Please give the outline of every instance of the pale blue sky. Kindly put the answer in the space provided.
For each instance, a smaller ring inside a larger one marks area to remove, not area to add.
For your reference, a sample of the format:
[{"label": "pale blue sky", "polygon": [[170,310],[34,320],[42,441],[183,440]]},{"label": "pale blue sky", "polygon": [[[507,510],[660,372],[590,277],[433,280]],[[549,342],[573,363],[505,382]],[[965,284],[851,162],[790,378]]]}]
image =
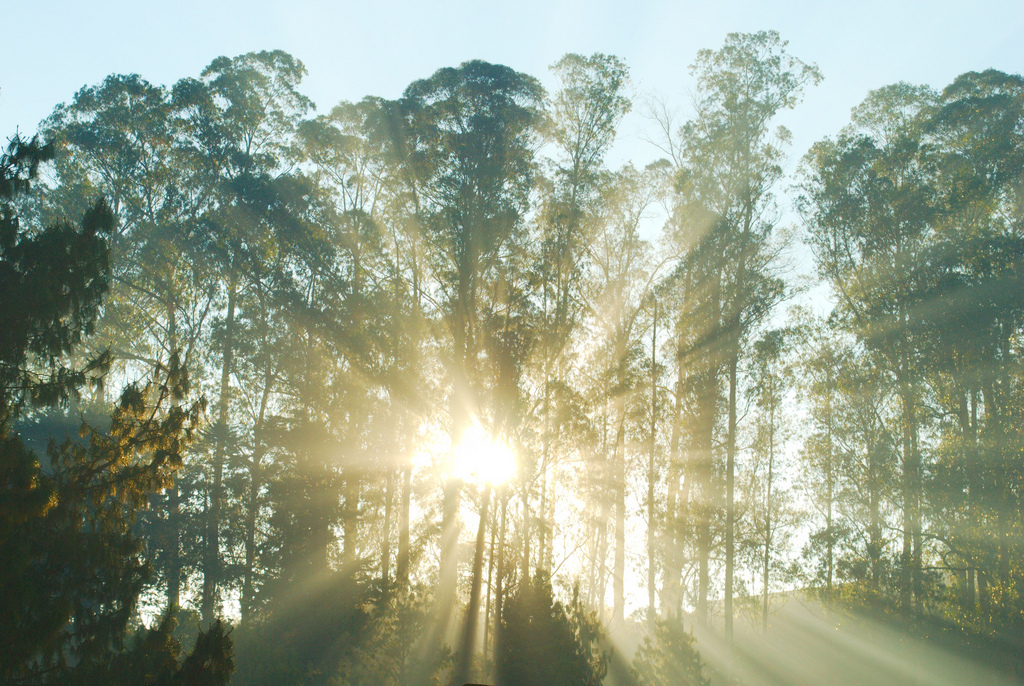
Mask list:
[{"label": "pale blue sky", "polygon": [[[344,2],[324,0],[183,0],[177,3],[134,0],[37,0],[30,2],[5,1],[5,59],[0,71],[0,135],[7,137],[18,127],[27,134],[60,102],[68,100],[78,88],[116,72],[136,72],[155,83],[171,84],[183,76],[195,75],[216,56],[280,47],[302,60],[310,72],[303,89],[324,111],[341,99],[357,100],[369,94],[395,98],[411,81],[474,57],[503,63],[553,84],[546,67],[567,52],[617,54],[630,66],[637,95],[659,92],[670,102],[685,108],[690,80],[687,68],[699,48],[718,48],[727,32],[778,29],[796,57],[819,64],[826,81],[808,93],[799,110],[784,117],[794,134],[793,159],[797,159],[814,140],[833,133],[847,121],[850,109],[871,89],[899,80],[943,86],[962,71],[992,68],[1024,73],[1024,3],[1019,0],[916,2],[898,0],[859,2],[689,1],[583,2],[579,0],[525,0],[511,4],[463,0],[447,2]],[[638,139],[643,118],[632,115],[624,124],[617,157],[645,163],[657,154]]]}]

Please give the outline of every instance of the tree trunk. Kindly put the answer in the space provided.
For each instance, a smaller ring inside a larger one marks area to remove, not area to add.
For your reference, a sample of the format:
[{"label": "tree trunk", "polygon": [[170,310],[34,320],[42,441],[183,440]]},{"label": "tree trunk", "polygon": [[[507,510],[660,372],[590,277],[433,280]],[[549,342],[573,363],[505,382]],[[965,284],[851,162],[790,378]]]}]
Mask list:
[{"label": "tree trunk", "polygon": [[607,564],[608,544],[608,521],[610,517],[610,507],[602,504],[602,513],[601,520],[598,525],[598,557],[596,561],[597,585],[595,595],[599,620],[604,621],[606,608],[606,595],[608,568]]},{"label": "tree trunk", "polygon": [[408,588],[409,580],[410,553],[411,483],[411,475],[412,469],[411,465],[405,465],[402,469],[402,484],[400,514],[398,551],[396,575],[398,584],[404,588]]},{"label": "tree trunk", "polygon": [[655,627],[656,609],[656,536],[657,525],[655,511],[655,496],[656,476],[655,465],[657,418],[657,385],[656,362],[657,322],[657,304],[655,300],[652,329],[651,362],[651,407],[650,446],[648,464],[648,486],[647,499],[648,529],[647,533],[648,555],[648,571],[647,575],[648,597],[648,618],[649,630],[653,633]]},{"label": "tree trunk", "polygon": [[[718,378],[720,371],[718,353],[711,344],[703,350],[705,368],[701,373],[703,378],[698,381],[699,386],[695,448],[697,455],[696,479],[699,492],[697,523],[698,575],[697,619],[703,627],[707,625],[708,617],[709,567],[712,543],[712,518],[716,504],[712,491],[714,432],[717,420]],[[709,306],[711,311],[710,327],[706,334],[713,341],[719,339],[722,333],[722,268],[716,268],[713,273]]]},{"label": "tree trunk", "polygon": [[[168,550],[167,575],[167,602],[169,610],[178,608],[180,604],[181,570],[180,543],[181,528],[180,507],[180,495],[178,483],[178,474],[173,474],[172,479],[172,486],[167,490],[168,496],[168,520],[167,525],[169,530],[167,546]],[[168,340],[172,358],[178,354],[178,346],[176,314],[176,300],[172,291],[169,298],[168,307]],[[178,408],[180,402],[176,395],[172,395],[172,408]]]},{"label": "tree trunk", "polygon": [[385,497],[385,513],[383,529],[381,540],[381,578],[383,587],[388,588],[391,562],[391,535],[393,512],[394,473],[391,468],[387,468],[385,478],[386,482]]},{"label": "tree trunk", "polygon": [[490,622],[492,602],[494,594],[493,575],[495,563],[495,555],[496,535],[498,527],[498,515],[497,510],[492,510],[491,516],[492,520],[490,524],[491,530],[491,534],[488,558],[487,585],[487,592],[483,627],[484,633],[482,650],[485,663],[488,657],[489,639],[491,635],[490,630]]},{"label": "tree trunk", "polygon": [[485,544],[486,528],[491,492],[490,486],[486,486],[483,492],[474,555],[470,596],[457,665],[456,664],[454,683],[461,684],[467,681],[470,675],[470,667],[475,646],[476,631],[479,615],[483,556]]},{"label": "tree trunk", "polygon": [[[968,507],[969,527],[978,525],[978,510],[977,505],[981,490],[977,446],[977,430],[978,426],[977,403],[978,394],[976,389],[972,389],[969,393],[969,414],[966,421],[968,453],[965,458],[968,482]],[[976,608],[975,581],[975,570],[977,563],[973,554],[969,554],[967,562],[968,566],[967,575],[966,604],[968,610],[973,612]]]},{"label": "tree trunk", "polygon": [[[465,265],[460,265],[460,271],[463,275],[458,280],[458,293],[454,307],[452,328],[454,347],[453,389],[450,402],[451,424],[451,442],[453,446],[458,444],[471,420],[473,395],[470,384],[472,361],[470,342],[472,338],[472,322],[469,312],[475,312],[475,307],[471,305],[473,293],[472,274]],[[450,619],[454,613],[458,580],[458,545],[461,524],[459,518],[461,494],[461,484],[455,476],[449,475],[445,480],[442,505],[442,518],[437,620],[435,624],[435,636],[432,644],[439,647],[447,631]]]},{"label": "tree trunk", "polygon": [[457,562],[459,531],[459,521],[458,516],[460,500],[460,484],[453,478],[449,478],[444,487],[442,508],[441,559],[439,577],[437,634],[435,644],[439,645],[445,634],[455,605],[458,578],[457,573]]},{"label": "tree trunk", "polygon": [[729,391],[726,488],[726,530],[725,534],[726,554],[725,587],[724,608],[725,638],[727,645],[731,646],[733,642],[733,584],[735,557],[734,533],[735,521],[734,491],[735,487],[735,464],[737,417],[737,379],[738,357],[738,341],[736,341],[729,364],[728,375]]},{"label": "tree trunk", "polygon": [[673,618],[677,616],[681,609],[680,587],[682,562],[681,557],[681,541],[679,535],[679,494],[682,471],[680,452],[682,427],[682,401],[684,389],[683,367],[681,356],[677,354],[677,378],[675,392],[675,402],[672,411],[672,429],[670,441],[666,509],[664,521],[664,531],[665,569],[662,588],[662,611],[665,616]]},{"label": "tree trunk", "polygon": [[229,434],[228,430],[230,389],[230,377],[233,361],[234,327],[237,287],[237,279],[233,271],[229,283],[224,345],[220,383],[217,428],[217,439],[213,461],[213,481],[210,494],[210,506],[207,523],[207,543],[204,561],[204,575],[201,614],[203,625],[212,622],[218,601],[217,587],[220,575],[219,533],[223,483],[223,472]]},{"label": "tree trunk", "polygon": [[529,578],[531,548],[530,544],[531,528],[531,519],[529,505],[529,490],[525,479],[520,488],[520,493],[522,512],[522,519],[523,535],[520,574],[521,582],[525,583]]},{"label": "tree trunk", "polygon": [[1003,428],[1003,420],[995,383],[991,382],[986,385],[984,393],[985,419],[985,428],[987,433],[995,438],[995,448],[991,453],[990,471],[1000,476],[994,480],[993,487],[994,504],[996,509],[997,571],[999,581],[1004,589],[1008,588],[1010,577],[1009,515],[1012,504],[1010,488],[1004,475],[1009,473],[1005,455],[1007,438]]},{"label": "tree trunk", "polygon": [[878,447],[873,438],[869,437],[867,443],[869,507],[869,550],[871,581],[872,588],[878,591],[881,573],[882,539],[882,519],[880,510],[881,500],[881,487],[878,460]]},{"label": "tree trunk", "polygon": [[[540,509],[539,513],[537,566],[538,570],[545,568],[546,543],[548,520],[548,471],[551,447],[550,394],[550,386],[551,382],[549,370],[550,360],[550,351],[546,349],[544,363],[544,416],[540,481]],[[544,303],[545,325],[547,316],[546,283],[544,283]]]},{"label": "tree trunk", "polygon": [[905,610],[910,610],[914,602],[920,600],[919,560],[920,550],[915,550],[915,543],[920,535],[917,508],[918,461],[915,454],[915,411],[910,382],[908,378],[909,371],[906,355],[904,351],[900,383],[900,392],[903,416],[902,430],[903,470],[902,488],[903,492],[903,514],[901,588],[901,604]]},{"label": "tree trunk", "polygon": [[588,558],[589,562],[587,574],[587,595],[586,597],[588,606],[597,607],[598,562],[599,548],[600,550],[599,540],[600,536],[599,529],[595,521],[589,519],[587,523],[588,535]]},{"label": "tree trunk", "polygon": [[698,563],[698,583],[696,609],[697,621],[703,626],[707,625],[708,618],[709,568],[712,543],[712,532],[711,528],[714,505],[712,488],[713,452],[713,439],[716,409],[717,379],[713,370],[702,372],[703,378],[698,381],[702,388],[698,399],[696,435],[694,445],[697,463],[693,468],[697,488],[696,499],[696,531]]},{"label": "tree trunk", "polygon": [[494,654],[498,655],[501,647],[500,643],[503,637],[501,627],[503,613],[504,591],[504,582],[506,566],[505,555],[505,545],[507,514],[508,495],[503,491],[501,497],[500,531],[498,541],[497,579],[495,588],[494,623]]},{"label": "tree trunk", "polygon": [[168,490],[168,527],[169,531],[167,573],[167,599],[168,609],[180,607],[181,568],[180,547],[180,495],[176,479],[174,484]]},{"label": "tree trunk", "polygon": [[[826,579],[827,598],[831,599],[833,587],[835,534],[833,509],[835,497],[835,484],[834,445],[832,396],[830,391],[826,396],[825,404],[826,426],[826,444],[827,448],[826,467]],[[829,389],[834,388],[834,380],[829,376],[827,385]]]},{"label": "tree trunk", "polygon": [[255,603],[254,595],[255,559],[256,555],[255,544],[256,523],[259,504],[259,491],[261,484],[262,461],[265,450],[263,435],[265,417],[271,386],[271,375],[268,370],[265,376],[263,390],[253,436],[254,443],[250,469],[249,489],[247,495],[245,527],[245,565],[241,606],[242,623],[247,624],[251,619]]},{"label": "tree trunk", "polygon": [[772,489],[774,473],[775,433],[775,409],[773,405],[769,415],[769,444],[768,467],[765,500],[765,540],[763,564],[762,633],[766,636],[768,628],[769,594],[771,547],[773,542],[772,517]]},{"label": "tree trunk", "polygon": [[616,500],[615,507],[616,516],[615,527],[615,543],[613,577],[613,606],[612,625],[619,629],[624,628],[624,595],[625,549],[626,538],[625,533],[626,484],[625,479],[625,405],[623,401],[616,436],[616,440],[614,452],[614,492]]},{"label": "tree trunk", "polygon": [[359,505],[361,490],[361,475],[358,466],[349,466],[343,470],[342,475],[344,483],[344,497],[342,527],[343,533],[342,563],[345,569],[352,569],[356,559],[358,539]]},{"label": "tree trunk", "polygon": [[742,231],[739,240],[740,258],[736,270],[732,307],[727,334],[729,347],[728,378],[729,389],[728,406],[726,490],[726,568],[724,609],[725,617],[725,637],[727,646],[732,648],[734,631],[733,622],[733,592],[735,557],[735,460],[737,435],[737,374],[739,358],[741,353],[742,315],[747,306],[746,279],[748,248],[754,208],[748,186],[744,203],[744,215]]}]

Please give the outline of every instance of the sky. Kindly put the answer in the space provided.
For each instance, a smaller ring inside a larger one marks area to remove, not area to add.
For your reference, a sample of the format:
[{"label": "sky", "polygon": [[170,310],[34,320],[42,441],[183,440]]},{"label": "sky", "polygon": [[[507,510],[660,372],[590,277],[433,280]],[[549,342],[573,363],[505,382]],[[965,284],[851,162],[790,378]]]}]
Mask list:
[{"label": "sky", "polygon": [[[0,135],[34,132],[39,121],[83,86],[95,84],[111,73],[137,73],[152,82],[168,85],[183,77],[197,75],[215,56],[281,48],[302,60],[310,71],[302,89],[325,111],[342,99],[357,100],[366,95],[397,97],[408,84],[441,68],[476,58],[505,64],[539,78],[549,87],[555,86],[547,67],[567,52],[615,54],[630,68],[636,97],[657,94],[684,113],[692,83],[688,69],[699,49],[720,47],[727,33],[778,29],[795,57],[818,64],[826,79],[784,121],[794,133],[792,159],[797,160],[816,139],[833,134],[849,119],[849,112],[871,89],[902,80],[942,87],[963,71],[991,68],[1024,73],[1024,3],[1020,0],[913,2],[898,0],[783,2],[772,0],[670,1],[574,0],[353,2],[333,0],[179,0],[174,3],[132,0],[0,0],[8,28],[4,31],[5,57],[0,67]],[[624,122],[615,156],[644,164],[659,155],[641,136],[647,122],[636,112]]]},{"label": "sky", "polygon": [[[538,78],[551,91],[557,84],[547,68],[567,52],[619,55],[631,70],[632,94],[637,104],[621,125],[619,139],[607,160],[612,167],[631,161],[639,168],[663,155],[647,140],[653,126],[642,114],[642,101],[656,96],[685,118],[693,82],[688,69],[699,49],[720,47],[728,33],[775,29],[789,42],[789,53],[820,68],[825,81],[807,91],[803,103],[778,118],[793,134],[787,170],[791,175],[812,143],[838,131],[870,90],[902,80],[942,88],[963,72],[990,68],[1024,74],[1024,0],[855,1],[707,0],[520,0],[513,2],[474,0],[429,1],[267,0],[90,0],[0,1],[4,18],[16,17],[16,25],[4,32],[5,58],[0,67],[0,141],[16,132],[30,135],[58,103],[69,101],[77,90],[115,73],[137,73],[152,82],[169,86],[182,77],[195,76],[216,57],[281,48],[303,61],[309,72],[301,88],[324,113],[341,100],[356,101],[368,95],[396,98],[410,82],[473,58],[502,63]],[[795,221],[784,197],[792,176],[780,188],[786,223]],[[804,251],[798,271],[809,272],[809,253]]]}]

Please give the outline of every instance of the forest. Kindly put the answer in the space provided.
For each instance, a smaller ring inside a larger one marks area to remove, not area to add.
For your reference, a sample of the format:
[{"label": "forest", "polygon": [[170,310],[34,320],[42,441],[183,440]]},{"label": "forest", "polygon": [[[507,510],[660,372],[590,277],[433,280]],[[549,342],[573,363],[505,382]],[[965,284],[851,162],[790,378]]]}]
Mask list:
[{"label": "forest", "polygon": [[[395,100],[371,96],[318,111],[302,91],[304,63],[282,50],[215,58],[201,73],[161,86],[135,74],[114,74],[58,103],[32,136],[13,132],[0,158],[0,682],[15,685],[594,685],[890,683],[954,683],[1018,682],[1024,666],[1024,77],[995,70],[963,73],[948,85],[878,84],[851,113],[847,126],[802,151],[779,122],[824,76],[773,31],[729,34],[722,45],[695,53],[691,102],[669,103],[637,96],[625,61],[609,54],[567,54],[551,66],[557,90],[528,74],[479,60],[425,72]],[[607,163],[624,115],[641,110],[659,161],[640,167]]]}]

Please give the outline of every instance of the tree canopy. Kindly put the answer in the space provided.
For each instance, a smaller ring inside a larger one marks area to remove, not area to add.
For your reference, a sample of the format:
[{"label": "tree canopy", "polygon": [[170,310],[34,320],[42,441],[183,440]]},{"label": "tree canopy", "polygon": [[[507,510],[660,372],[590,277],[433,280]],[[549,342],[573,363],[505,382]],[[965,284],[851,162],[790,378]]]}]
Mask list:
[{"label": "tree canopy", "polygon": [[[790,176],[791,133],[779,123],[823,77],[775,32],[734,33],[694,57],[692,99],[683,118],[665,104],[647,108],[660,158],[647,165],[610,163],[638,84],[619,56],[568,54],[551,65],[550,92],[537,77],[476,59],[412,82],[397,99],[369,96],[318,112],[303,92],[304,64],[281,50],[222,57],[169,86],[118,73],[68,96],[30,141],[15,135],[0,159],[0,678],[10,683],[283,684],[695,684],[743,682],[759,674],[811,683],[876,671],[876,680],[1021,674],[1024,390],[1024,79],[994,70],[964,73],[943,89],[899,82],[870,91],[842,130],[814,144]],[[942,659],[912,661],[939,645],[956,647]],[[818,666],[801,653],[826,644]]]}]

